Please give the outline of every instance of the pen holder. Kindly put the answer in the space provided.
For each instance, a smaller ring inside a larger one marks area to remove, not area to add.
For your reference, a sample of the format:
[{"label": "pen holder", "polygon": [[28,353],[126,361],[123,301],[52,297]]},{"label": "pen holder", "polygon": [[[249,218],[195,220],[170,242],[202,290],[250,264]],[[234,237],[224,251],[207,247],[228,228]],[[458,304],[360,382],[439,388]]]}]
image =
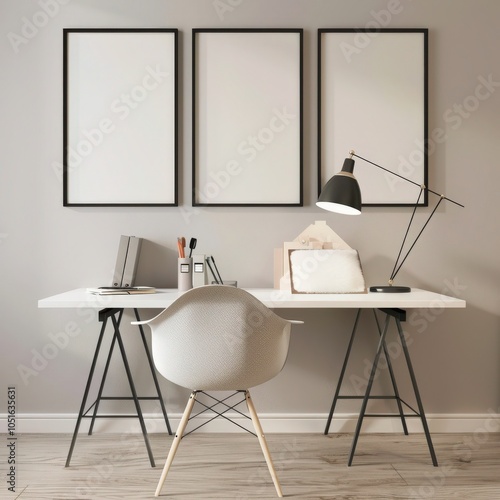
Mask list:
[{"label": "pen holder", "polygon": [[205,255],[200,254],[196,254],[192,256],[193,261],[192,265],[193,277],[193,287],[203,286],[208,284],[208,279],[206,265],[206,260]]},{"label": "pen holder", "polygon": [[193,277],[192,270],[193,258],[178,258],[178,291],[187,291],[193,287]]}]

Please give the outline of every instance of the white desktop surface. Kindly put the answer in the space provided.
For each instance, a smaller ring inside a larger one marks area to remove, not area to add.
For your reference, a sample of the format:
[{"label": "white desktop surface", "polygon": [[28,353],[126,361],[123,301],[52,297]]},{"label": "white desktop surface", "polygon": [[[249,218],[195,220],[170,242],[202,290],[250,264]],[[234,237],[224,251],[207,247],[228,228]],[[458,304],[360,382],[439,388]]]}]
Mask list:
[{"label": "white desktop surface", "polygon": [[[459,299],[433,292],[414,288],[410,293],[373,293],[369,292],[364,294],[293,294],[287,291],[268,288],[245,289],[270,308],[363,308],[400,308],[404,309],[423,308],[466,308],[466,300]],[[165,308],[172,304],[182,293],[174,289],[159,289],[153,294],[117,295],[95,295],[87,292],[85,288],[80,288],[42,299],[38,301],[38,308],[91,308],[95,309],[114,308]]]}]

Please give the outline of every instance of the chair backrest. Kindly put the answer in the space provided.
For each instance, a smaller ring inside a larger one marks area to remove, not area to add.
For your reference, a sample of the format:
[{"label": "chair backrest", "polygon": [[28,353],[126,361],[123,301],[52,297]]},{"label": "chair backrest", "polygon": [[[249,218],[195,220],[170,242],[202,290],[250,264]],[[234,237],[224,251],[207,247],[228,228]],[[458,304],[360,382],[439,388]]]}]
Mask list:
[{"label": "chair backrest", "polygon": [[173,304],[147,323],[151,326],[153,358],[158,371],[167,379],[181,386],[196,390],[244,390],[265,382],[278,374],[284,365],[288,352],[291,323],[277,315],[249,293],[236,287],[220,285],[209,285],[192,289],[180,296]]}]

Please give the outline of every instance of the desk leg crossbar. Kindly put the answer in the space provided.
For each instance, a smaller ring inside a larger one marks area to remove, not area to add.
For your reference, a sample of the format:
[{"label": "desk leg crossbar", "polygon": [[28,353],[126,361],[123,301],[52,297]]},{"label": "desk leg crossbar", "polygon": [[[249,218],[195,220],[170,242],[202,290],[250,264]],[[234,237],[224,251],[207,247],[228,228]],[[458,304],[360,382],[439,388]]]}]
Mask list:
[{"label": "desk leg crossbar", "polygon": [[[404,434],[408,436],[408,431],[405,418],[412,417],[419,417],[422,423],[433,465],[438,466],[436,455],[433,446],[423,406],[418,388],[401,322],[406,320],[406,311],[393,307],[392,309],[380,309],[386,316],[383,328],[381,328],[376,312],[374,314],[380,338],[364,396],[341,396],[340,392],[358,325],[362,309],[358,310],[341,371],[326,425],[324,435],[328,434],[332,419],[338,400],[343,399],[361,399],[362,403],[347,465],[351,466],[355,452],[364,417],[394,417],[395,414],[371,414],[365,413],[369,399],[392,399],[396,401],[398,408],[398,414],[401,420]],[[417,411],[400,398],[399,392],[386,343],[386,337],[391,318],[394,318],[413,388],[418,409]],[[394,394],[390,396],[372,396],[371,391],[382,351],[385,356]],[[411,410],[411,414],[404,414],[403,405]]]},{"label": "desk leg crossbar", "polygon": [[[88,378],[66,462],[65,466],[69,467],[81,422],[83,418],[92,418],[88,433],[92,435],[96,418],[125,418],[138,417],[151,465],[155,468],[155,464],[142,412],[139,400],[158,400],[160,404],[169,435],[173,434],[170,425],[150,351],[146,339],[142,325],[138,325],[156,390],[157,396],[145,397],[138,397],[127,358],[120,330],[120,325],[123,314],[123,309],[105,309],[99,312],[99,320],[102,324]],[[132,396],[128,397],[111,397],[102,395],[111,359],[116,343],[118,343],[119,350],[123,361]],[[102,343],[109,317],[112,322],[114,331],[96,400],[85,410],[86,405]],[[104,400],[133,400],[137,415],[98,415],[99,404]],[[138,310],[134,309],[136,319],[140,321]]]}]

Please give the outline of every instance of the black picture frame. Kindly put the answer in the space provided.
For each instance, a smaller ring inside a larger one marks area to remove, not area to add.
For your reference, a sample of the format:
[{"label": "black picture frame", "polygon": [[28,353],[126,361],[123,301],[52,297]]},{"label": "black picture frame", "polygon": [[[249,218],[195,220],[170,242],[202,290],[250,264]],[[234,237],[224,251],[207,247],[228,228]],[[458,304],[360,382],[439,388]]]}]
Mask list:
[{"label": "black picture frame", "polygon": [[178,30],[167,28],[64,28],[63,36],[63,206],[178,206]]},{"label": "black picture frame", "polygon": [[303,96],[303,29],[217,29],[195,28],[192,32],[192,151],[193,155],[192,176],[192,206],[303,206]]},{"label": "black picture frame", "polygon": [[[384,28],[375,30],[354,28],[325,28],[318,30],[318,196],[325,184],[335,173],[341,170],[343,161],[353,149],[356,154],[418,183],[427,185],[428,175],[428,28]],[[363,206],[415,206],[420,191],[418,187],[372,166],[358,159],[355,170],[362,192]],[[427,206],[429,201],[425,190],[417,205]]]}]

